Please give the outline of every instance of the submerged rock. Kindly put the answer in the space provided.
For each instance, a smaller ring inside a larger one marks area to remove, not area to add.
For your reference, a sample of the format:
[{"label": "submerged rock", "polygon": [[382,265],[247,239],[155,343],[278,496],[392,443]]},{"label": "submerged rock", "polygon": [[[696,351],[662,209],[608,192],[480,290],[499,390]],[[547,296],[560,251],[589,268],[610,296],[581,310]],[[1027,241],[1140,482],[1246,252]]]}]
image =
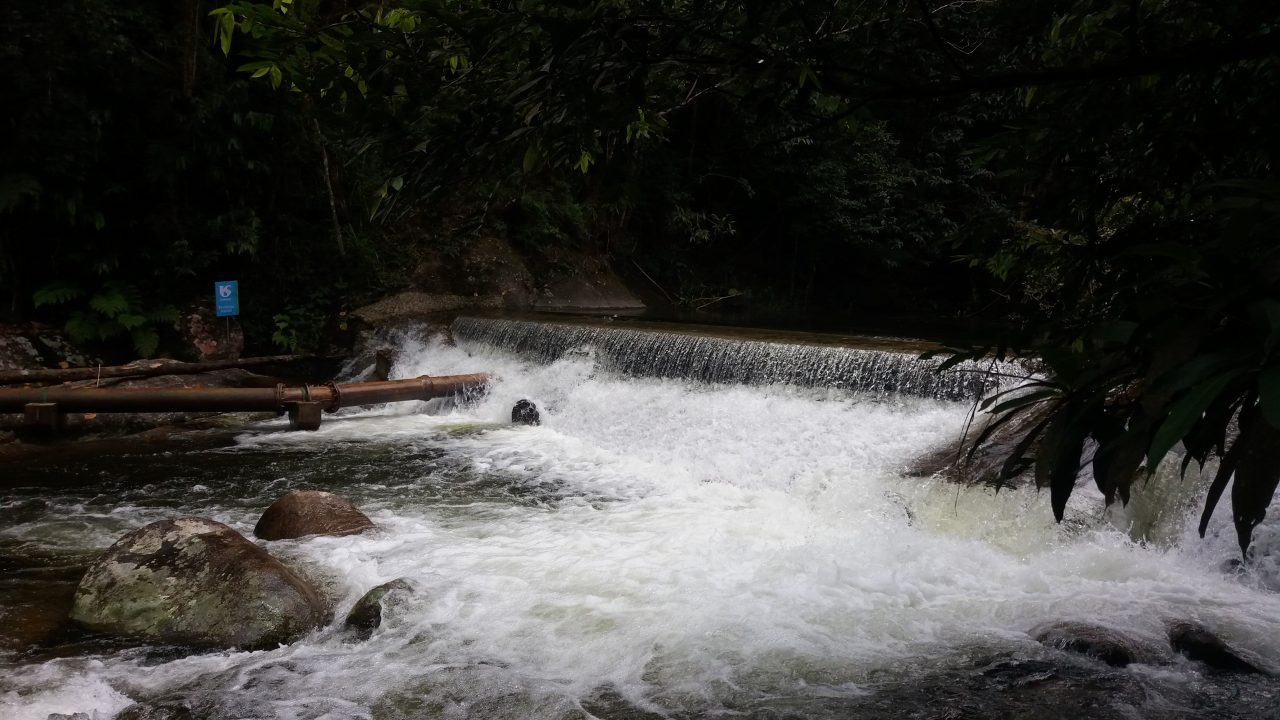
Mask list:
[{"label": "submerged rock", "polygon": [[554,684],[525,677],[499,667],[478,664],[442,668],[433,671],[412,686],[388,693],[373,706],[371,715],[374,720],[418,720],[422,718],[449,718],[455,720],[527,720],[534,718],[549,720],[588,720],[592,717],[583,710],[576,700]]},{"label": "submerged rock", "polygon": [[540,414],[536,405],[532,402],[526,399],[520,399],[514,406],[511,413],[511,420],[513,424],[536,425],[540,425]]},{"label": "submerged rock", "polygon": [[313,587],[229,526],[196,516],[153,522],[120,538],[87,570],[76,591],[70,618],[91,630],[151,642],[201,646],[258,648],[287,643],[324,621],[323,604]]},{"label": "submerged rock", "polygon": [[290,539],[316,535],[339,536],[358,534],[376,528],[371,520],[347,500],[324,491],[295,491],[288,493],[273,503],[264,513],[255,526],[253,535],[266,540]]},{"label": "submerged rock", "polygon": [[407,580],[400,578],[380,585],[370,590],[353,606],[344,623],[346,627],[366,635],[381,625],[383,608],[389,603],[401,600],[406,596],[415,593],[415,588]]},{"label": "submerged rock", "polygon": [[197,715],[188,703],[180,701],[174,701],[158,704],[133,704],[122,711],[112,720],[196,720]]},{"label": "submerged rock", "polygon": [[1242,656],[1240,652],[1232,648],[1215,634],[1202,625],[1191,621],[1170,621],[1165,624],[1172,649],[1193,660],[1198,661],[1213,668],[1233,672],[1251,674],[1270,674]]},{"label": "submerged rock", "polygon": [[1132,663],[1154,663],[1165,659],[1164,654],[1156,647],[1142,640],[1117,630],[1088,623],[1069,621],[1057,621],[1037,626],[1028,633],[1038,642],[1057,649],[1086,655],[1116,667],[1122,667]]}]

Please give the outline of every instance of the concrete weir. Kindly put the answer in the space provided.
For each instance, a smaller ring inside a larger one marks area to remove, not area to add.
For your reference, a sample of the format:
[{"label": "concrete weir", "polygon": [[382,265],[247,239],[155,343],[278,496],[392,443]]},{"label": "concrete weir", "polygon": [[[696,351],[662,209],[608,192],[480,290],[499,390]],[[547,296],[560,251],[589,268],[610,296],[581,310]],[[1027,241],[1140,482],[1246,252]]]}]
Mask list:
[{"label": "concrete weir", "polygon": [[490,381],[488,375],[480,373],[448,376],[423,376],[409,379],[347,384],[304,385],[289,388],[282,384],[270,388],[47,388],[0,390],[0,413],[23,413],[28,426],[53,430],[59,428],[67,412],[101,413],[182,412],[235,412],[266,411],[288,413],[293,429],[318,430],[324,412],[333,412],[345,407],[428,399],[482,391]]}]

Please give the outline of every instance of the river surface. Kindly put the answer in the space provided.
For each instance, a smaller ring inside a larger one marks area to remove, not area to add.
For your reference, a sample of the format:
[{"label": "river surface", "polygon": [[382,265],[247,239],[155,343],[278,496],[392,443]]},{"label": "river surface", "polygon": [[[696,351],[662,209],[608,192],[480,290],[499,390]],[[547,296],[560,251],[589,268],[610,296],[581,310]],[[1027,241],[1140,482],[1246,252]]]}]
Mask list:
[{"label": "river surface", "polygon": [[[105,720],[135,702],[185,705],[196,718],[825,718],[1280,717],[1280,698],[1275,679],[1221,675],[1184,659],[1117,669],[1041,647],[1025,634],[1036,623],[1064,618],[1102,623],[1162,644],[1165,618],[1196,618],[1262,662],[1280,666],[1280,597],[1274,522],[1260,528],[1259,556],[1244,573],[1229,562],[1238,555],[1224,508],[1203,541],[1192,528],[1197,484],[1161,476],[1134,508],[1105,510],[1098,495],[1082,484],[1061,525],[1053,524],[1047,496],[1028,489],[993,492],[903,475],[911,460],[961,433],[972,403],[823,383],[724,382],[623,372],[585,343],[552,355],[524,352],[473,328],[452,345],[440,339],[403,339],[396,376],[492,371],[499,377],[486,397],[467,404],[411,403],[328,415],[317,433],[290,433],[281,419],[252,424],[228,437],[193,434],[160,446],[12,462],[0,490],[0,635],[0,718],[16,720],[77,712]],[[205,652],[133,646],[65,631],[24,644],[21,624],[58,615],[84,565],[126,531],[158,519],[196,513],[229,524],[249,537],[261,510],[290,489],[327,489],[355,501],[380,528],[366,535],[262,543],[270,552],[317,581],[335,604],[335,622],[286,647],[258,652]],[[367,640],[342,632],[341,617],[368,588],[404,576],[420,591],[386,613],[383,625]],[[531,398],[542,411],[542,426],[517,428],[507,422],[514,401]]]}]

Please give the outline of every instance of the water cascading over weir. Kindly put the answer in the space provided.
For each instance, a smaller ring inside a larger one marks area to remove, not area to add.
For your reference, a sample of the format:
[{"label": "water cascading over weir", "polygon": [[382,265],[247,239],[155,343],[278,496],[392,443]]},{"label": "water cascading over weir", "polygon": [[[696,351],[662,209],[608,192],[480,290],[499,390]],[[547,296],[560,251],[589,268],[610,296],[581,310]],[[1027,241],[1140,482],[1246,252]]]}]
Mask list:
[{"label": "water cascading over weir", "polygon": [[460,317],[451,324],[451,335],[461,345],[486,345],[551,363],[567,355],[588,351],[601,369],[629,376],[690,379],[715,384],[778,385],[843,389],[879,396],[899,394],[953,401],[974,401],[1026,372],[1008,363],[966,362],[938,373],[939,360],[920,358],[922,346],[870,337],[861,340],[884,347],[858,347],[856,337],[848,344],[838,345],[726,336],[660,329],[592,325],[575,323]]}]

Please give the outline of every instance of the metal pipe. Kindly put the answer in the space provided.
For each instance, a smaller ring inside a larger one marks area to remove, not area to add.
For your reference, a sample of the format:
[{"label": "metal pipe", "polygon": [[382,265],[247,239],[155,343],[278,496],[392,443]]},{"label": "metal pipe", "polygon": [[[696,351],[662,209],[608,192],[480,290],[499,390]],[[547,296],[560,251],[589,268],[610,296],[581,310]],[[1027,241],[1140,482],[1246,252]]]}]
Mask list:
[{"label": "metal pipe", "polygon": [[331,412],[343,407],[435,398],[485,387],[489,379],[486,373],[435,377],[425,376],[403,380],[338,385],[262,388],[70,388],[0,389],[0,413],[20,413],[29,404],[56,404],[58,412],[183,412],[286,411],[300,403],[315,401]]},{"label": "metal pipe", "polygon": [[423,376],[407,380],[379,381],[347,385],[333,386],[336,393],[334,404],[338,407],[344,407],[440,397],[484,386],[488,383],[488,376],[484,374],[431,377]]}]

